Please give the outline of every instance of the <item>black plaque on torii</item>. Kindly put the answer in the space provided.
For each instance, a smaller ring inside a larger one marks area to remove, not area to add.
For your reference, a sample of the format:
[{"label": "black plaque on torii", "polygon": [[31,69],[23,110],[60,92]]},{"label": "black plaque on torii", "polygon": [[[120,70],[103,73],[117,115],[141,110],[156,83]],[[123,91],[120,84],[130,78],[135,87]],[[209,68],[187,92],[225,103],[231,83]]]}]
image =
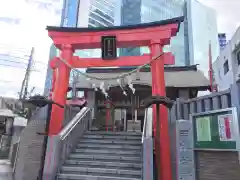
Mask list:
[{"label": "black plaque on torii", "polygon": [[105,60],[113,60],[117,59],[117,41],[116,36],[102,36],[101,39],[101,43],[102,59]]}]

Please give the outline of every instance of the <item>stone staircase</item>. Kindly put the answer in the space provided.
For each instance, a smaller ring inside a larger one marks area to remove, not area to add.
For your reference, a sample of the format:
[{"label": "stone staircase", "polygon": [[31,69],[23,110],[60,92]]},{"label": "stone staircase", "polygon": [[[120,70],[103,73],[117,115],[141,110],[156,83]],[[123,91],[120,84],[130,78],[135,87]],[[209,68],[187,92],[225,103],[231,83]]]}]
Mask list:
[{"label": "stone staircase", "polygon": [[79,142],[75,150],[70,154],[68,158],[60,169],[60,171],[57,177],[58,180],[138,180],[142,179],[142,151],[141,136],[141,132],[111,132],[91,131],[85,133],[83,137],[79,141]]}]

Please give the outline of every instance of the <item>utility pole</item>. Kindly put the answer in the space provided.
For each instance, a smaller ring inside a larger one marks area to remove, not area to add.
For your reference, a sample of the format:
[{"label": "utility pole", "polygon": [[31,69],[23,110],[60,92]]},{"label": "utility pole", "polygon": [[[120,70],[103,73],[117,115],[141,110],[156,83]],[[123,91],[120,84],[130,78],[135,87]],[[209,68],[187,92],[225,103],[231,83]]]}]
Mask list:
[{"label": "utility pole", "polygon": [[28,86],[30,74],[32,68],[33,62],[34,48],[32,48],[28,63],[24,78],[22,82],[21,89],[19,96],[19,99],[26,99],[26,98],[28,91]]}]

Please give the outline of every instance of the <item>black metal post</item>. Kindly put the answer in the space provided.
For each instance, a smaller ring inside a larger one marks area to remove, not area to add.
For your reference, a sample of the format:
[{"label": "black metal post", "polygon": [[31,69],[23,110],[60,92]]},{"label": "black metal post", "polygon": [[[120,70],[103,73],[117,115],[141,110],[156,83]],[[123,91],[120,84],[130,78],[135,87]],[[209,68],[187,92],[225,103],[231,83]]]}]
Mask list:
[{"label": "black metal post", "polygon": [[[156,152],[159,152],[160,146],[159,148],[160,142],[159,143],[160,139],[158,139],[158,135],[160,134],[159,124],[160,118],[160,113],[159,111],[160,105],[158,102],[156,105],[156,128],[157,126],[156,131],[156,133],[154,138],[155,139],[153,140],[158,142],[153,144],[155,144],[155,156],[157,155]],[[158,179],[158,175],[157,170],[161,169],[159,168],[161,167],[156,167],[160,164],[158,162],[157,164],[155,159],[155,167],[157,168],[154,168],[154,171],[155,179]],[[159,158],[161,157],[157,157],[157,160],[161,159]]]},{"label": "black metal post", "polygon": [[47,115],[45,129],[45,133],[46,133],[44,137],[42,150],[42,154],[40,162],[40,166],[39,173],[37,180],[42,180],[43,178],[44,169],[46,154],[47,151],[48,137],[50,122],[51,118],[52,104],[48,104],[47,111]]}]

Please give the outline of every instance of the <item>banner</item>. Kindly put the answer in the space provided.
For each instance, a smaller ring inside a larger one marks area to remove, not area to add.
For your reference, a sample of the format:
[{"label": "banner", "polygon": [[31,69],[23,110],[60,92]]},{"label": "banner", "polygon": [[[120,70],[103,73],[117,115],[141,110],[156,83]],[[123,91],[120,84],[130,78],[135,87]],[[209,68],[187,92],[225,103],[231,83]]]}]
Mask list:
[{"label": "banner", "polygon": [[218,118],[218,125],[220,141],[234,141],[235,137],[234,127],[233,122],[233,118],[231,114],[227,114],[225,115],[219,115]]},{"label": "banner", "polygon": [[197,135],[197,139],[198,143],[200,141],[211,141],[211,133],[210,118],[206,116],[204,117],[202,117],[196,118],[196,125]]}]

